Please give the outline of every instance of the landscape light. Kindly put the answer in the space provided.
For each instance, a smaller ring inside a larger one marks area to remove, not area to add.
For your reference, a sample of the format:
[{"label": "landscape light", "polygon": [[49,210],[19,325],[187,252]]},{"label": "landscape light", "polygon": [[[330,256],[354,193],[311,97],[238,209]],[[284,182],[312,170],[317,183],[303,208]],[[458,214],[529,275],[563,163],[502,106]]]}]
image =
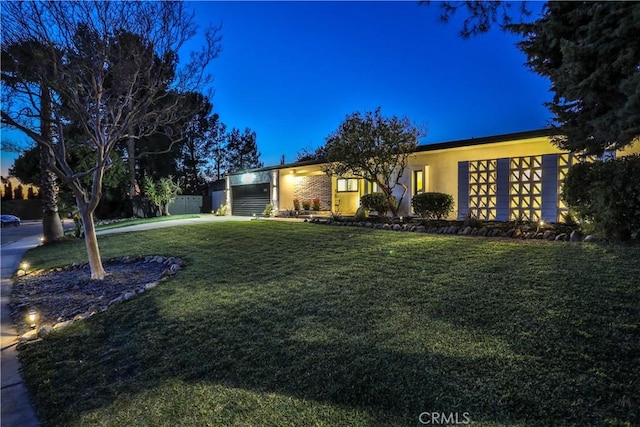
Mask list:
[{"label": "landscape light", "polygon": [[242,184],[251,184],[255,182],[257,177],[256,178],[256,174],[252,173],[246,173],[242,175],[241,176],[241,180]]},{"label": "landscape light", "polygon": [[29,263],[25,262],[22,262],[20,265],[21,269],[25,271],[26,274],[26,271],[29,267]]},{"label": "landscape light", "polygon": [[30,309],[28,313],[27,318],[29,324],[32,329],[35,329],[37,324],[38,316],[38,312],[34,309]]}]

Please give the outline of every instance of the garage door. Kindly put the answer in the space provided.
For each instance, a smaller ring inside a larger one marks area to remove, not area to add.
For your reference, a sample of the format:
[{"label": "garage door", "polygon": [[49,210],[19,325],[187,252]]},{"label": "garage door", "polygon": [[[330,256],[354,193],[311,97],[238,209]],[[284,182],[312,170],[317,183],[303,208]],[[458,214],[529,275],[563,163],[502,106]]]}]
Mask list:
[{"label": "garage door", "polygon": [[232,214],[239,216],[252,216],[253,214],[260,215],[264,210],[266,205],[270,203],[269,190],[269,183],[262,184],[256,184],[233,186],[232,189]]}]

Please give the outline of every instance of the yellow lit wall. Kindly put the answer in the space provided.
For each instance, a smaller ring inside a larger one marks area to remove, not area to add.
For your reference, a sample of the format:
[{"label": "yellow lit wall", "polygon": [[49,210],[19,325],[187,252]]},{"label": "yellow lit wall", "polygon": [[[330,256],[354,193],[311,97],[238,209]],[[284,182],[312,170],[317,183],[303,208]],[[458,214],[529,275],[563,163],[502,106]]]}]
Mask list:
[{"label": "yellow lit wall", "polygon": [[[532,138],[494,143],[486,143],[477,145],[428,151],[416,152],[409,157],[407,168],[404,172],[401,181],[408,189],[400,208],[399,215],[408,215],[411,211],[411,198],[414,193],[415,184],[413,171],[418,170],[424,171],[424,192],[443,192],[453,196],[455,203],[454,209],[449,218],[455,220],[458,210],[458,163],[465,161],[492,160],[497,159],[526,157],[560,153],[565,152],[553,145],[548,137],[536,137]],[[280,169],[279,194],[279,204],[280,210],[293,209],[294,187],[295,177],[322,174],[321,165],[313,165],[300,167]],[[332,177],[332,211],[338,211],[344,215],[354,215],[360,204],[360,197],[365,194],[365,183],[360,179],[358,192],[337,192],[337,177]],[[640,154],[640,141],[618,152],[617,157],[632,154]],[[394,193],[398,198],[402,193],[402,188],[398,185]],[[335,205],[339,200],[339,206]]]},{"label": "yellow lit wall", "polygon": [[[553,145],[548,137],[533,138],[503,142],[480,144],[479,145],[420,152],[411,155],[408,164],[408,169],[418,169],[426,166],[425,187],[425,192],[440,192],[449,194],[454,197],[455,205],[449,219],[455,219],[458,209],[457,203],[458,187],[458,163],[462,161],[483,160],[559,153],[563,152]],[[410,211],[410,196],[406,196],[403,201],[399,215],[407,215]],[[411,174],[404,174],[402,180],[406,185],[411,186]]]},{"label": "yellow lit wall", "polygon": [[617,151],[617,156],[624,156],[634,154],[640,154],[640,140],[635,140],[637,141],[633,144],[624,148],[625,149]]},{"label": "yellow lit wall", "polygon": [[358,192],[337,192],[338,187],[337,183],[338,177],[332,177],[333,201],[333,211],[343,215],[354,215],[360,205],[360,197],[365,194],[365,181],[361,179],[358,180]]},{"label": "yellow lit wall", "polygon": [[300,179],[304,177],[320,175],[324,175],[320,165],[312,165],[308,166],[291,167],[279,169],[279,211],[294,210],[294,203],[296,179]]}]

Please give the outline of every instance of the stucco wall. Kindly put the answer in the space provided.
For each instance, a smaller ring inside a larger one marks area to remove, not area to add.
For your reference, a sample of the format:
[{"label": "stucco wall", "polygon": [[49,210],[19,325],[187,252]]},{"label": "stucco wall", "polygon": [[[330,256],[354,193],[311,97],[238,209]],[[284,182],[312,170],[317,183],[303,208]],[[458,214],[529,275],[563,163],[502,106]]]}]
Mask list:
[{"label": "stucco wall", "polygon": [[[411,198],[414,192],[412,180],[414,170],[424,170],[424,190],[428,192],[443,192],[454,196],[455,206],[450,218],[455,220],[458,210],[458,162],[547,155],[564,152],[553,145],[548,137],[535,137],[526,139],[428,151],[416,152],[409,157],[407,168],[400,180],[408,189],[400,207],[399,215],[407,215],[411,213]],[[296,196],[299,200],[321,197],[322,209],[330,209],[346,215],[354,215],[360,203],[360,198],[364,193],[364,182],[360,179],[359,192],[337,192],[337,177],[331,177],[331,188],[326,188],[330,180],[322,173],[319,164],[311,167],[280,169],[280,210],[293,209],[293,200]],[[636,153],[640,154],[640,142],[616,153],[620,156]],[[402,193],[402,186],[397,186],[393,193],[399,198]],[[331,200],[330,204],[326,206],[326,200]],[[339,206],[335,205],[339,200]]]},{"label": "stucco wall", "polygon": [[[454,197],[455,205],[453,213],[450,215],[450,219],[455,219],[458,208],[458,162],[462,161],[494,159],[560,153],[559,149],[552,145],[548,137],[540,137],[513,141],[478,145],[440,150],[419,152],[409,157],[408,170],[426,168],[425,181],[425,192],[440,192],[450,194]],[[405,173],[401,179],[410,189],[402,204],[400,215],[406,215],[410,213],[411,194],[411,173]]]}]

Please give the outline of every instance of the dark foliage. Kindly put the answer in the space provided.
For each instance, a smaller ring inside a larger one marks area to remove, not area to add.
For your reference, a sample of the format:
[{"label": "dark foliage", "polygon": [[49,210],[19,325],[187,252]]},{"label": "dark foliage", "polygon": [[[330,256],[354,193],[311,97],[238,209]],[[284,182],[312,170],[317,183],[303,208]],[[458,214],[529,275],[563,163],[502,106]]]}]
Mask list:
[{"label": "dark foliage", "polygon": [[617,240],[640,239],[640,155],[632,155],[610,161],[578,164],[571,168],[565,179],[562,191],[562,197],[569,206],[583,219],[591,222],[596,232],[602,233],[605,237]]},{"label": "dark foliage", "polygon": [[370,210],[376,211],[380,216],[384,216],[390,208],[389,204],[390,200],[387,195],[381,192],[376,192],[368,194],[361,197],[361,204],[363,208]]},{"label": "dark foliage", "polygon": [[447,217],[449,213],[453,210],[454,200],[452,196],[448,194],[436,192],[429,192],[417,194],[412,198],[412,205],[416,213],[418,213],[422,218],[429,219],[437,219],[439,220]]}]

